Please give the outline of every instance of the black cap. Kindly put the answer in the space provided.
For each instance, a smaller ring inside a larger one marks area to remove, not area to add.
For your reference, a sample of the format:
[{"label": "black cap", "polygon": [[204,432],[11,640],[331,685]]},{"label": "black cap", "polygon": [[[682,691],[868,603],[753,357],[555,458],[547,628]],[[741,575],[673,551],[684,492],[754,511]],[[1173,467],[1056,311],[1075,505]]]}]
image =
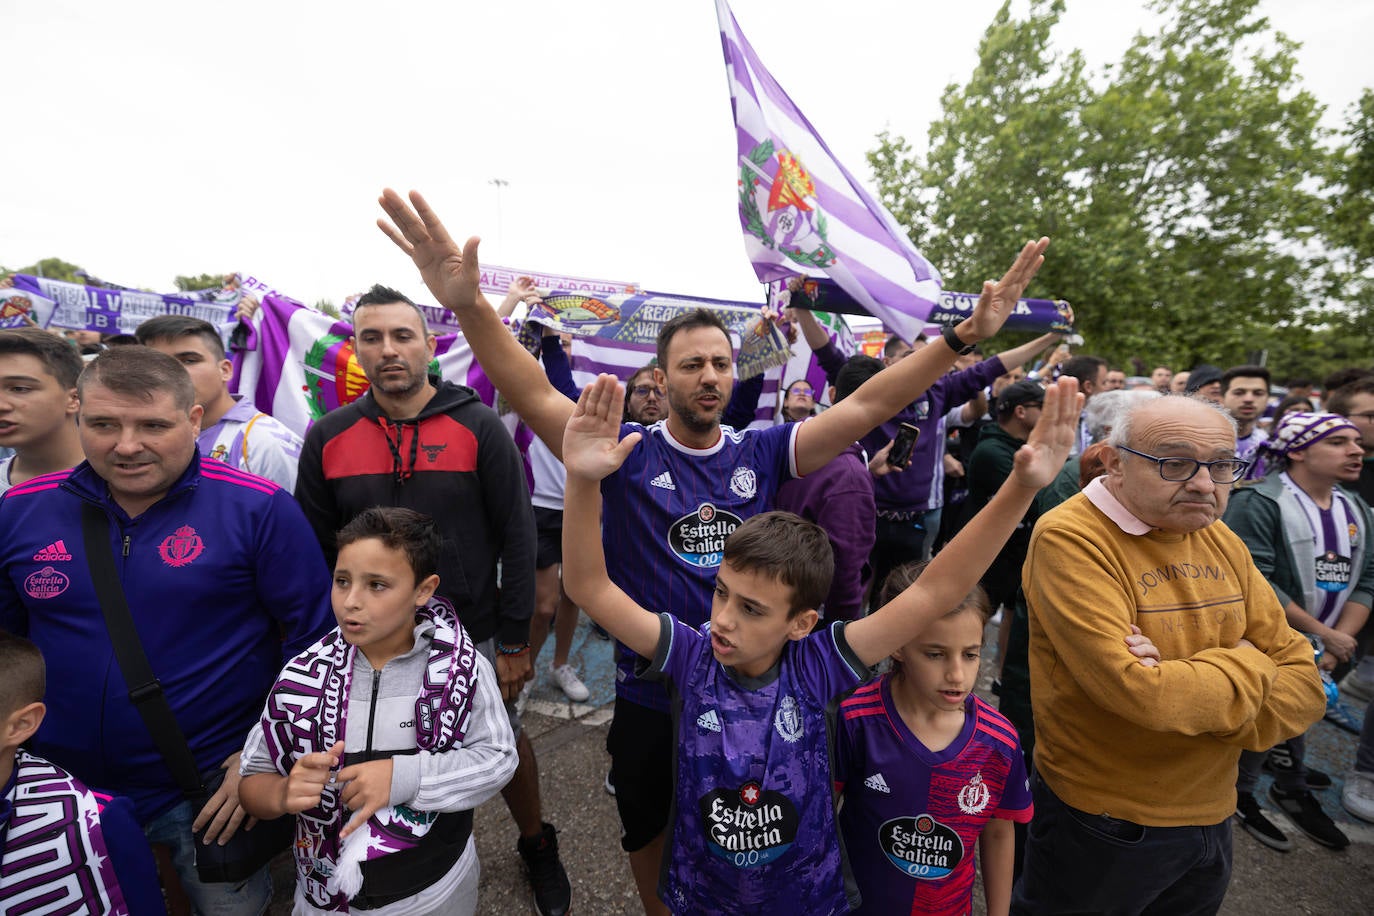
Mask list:
[{"label": "black cap", "polygon": [[1208,364],[1201,364],[1190,371],[1186,387],[1186,393],[1191,394],[1196,392],[1205,385],[1221,381],[1224,373],[1218,367]]},{"label": "black cap", "polygon": [[1003,389],[996,399],[996,408],[999,413],[1009,413],[1017,406],[1041,406],[1044,401],[1044,390],[1038,382],[1030,380],[1021,380],[1010,385]]}]

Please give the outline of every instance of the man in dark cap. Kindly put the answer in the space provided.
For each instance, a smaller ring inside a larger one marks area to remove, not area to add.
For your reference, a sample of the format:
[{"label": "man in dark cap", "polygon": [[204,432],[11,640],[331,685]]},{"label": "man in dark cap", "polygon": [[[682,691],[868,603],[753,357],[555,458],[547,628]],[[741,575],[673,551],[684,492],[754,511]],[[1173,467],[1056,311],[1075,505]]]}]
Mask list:
[{"label": "man in dark cap", "polygon": [[1191,395],[1195,395],[1217,404],[1221,404],[1223,393],[1222,386],[1223,372],[1218,367],[1208,364],[1200,364],[1191,370],[1187,380],[1185,392]]},{"label": "man in dark cap", "polygon": [[[969,459],[967,470],[969,492],[965,504],[965,520],[972,518],[992,497],[1011,473],[1016,452],[1024,445],[1039,419],[1045,393],[1038,382],[1023,379],[1004,388],[997,397],[993,407],[995,423],[984,430]],[[1020,572],[1025,558],[1031,530],[1039,513],[1032,507],[982,579],[994,609],[1001,603],[1011,608],[1020,582]]]}]

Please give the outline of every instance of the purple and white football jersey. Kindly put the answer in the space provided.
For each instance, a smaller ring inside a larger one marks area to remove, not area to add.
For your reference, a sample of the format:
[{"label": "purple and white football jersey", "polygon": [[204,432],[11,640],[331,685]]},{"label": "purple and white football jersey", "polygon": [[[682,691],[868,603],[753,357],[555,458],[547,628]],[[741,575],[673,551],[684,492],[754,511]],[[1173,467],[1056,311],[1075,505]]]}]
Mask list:
[{"label": "purple and white football jersey", "polygon": [[663,613],[659,646],[644,676],[668,681],[678,736],[675,765],[674,809],[659,887],[660,897],[677,913],[844,913],[850,906],[835,819],[826,714],[827,706],[868,676],[866,668],[847,646],[842,622],[786,645],[777,664],[759,679],[736,675],[713,658],[707,624],[698,629]]},{"label": "purple and white football jersey", "polygon": [[940,753],[928,750],[905,724],[892,700],[889,675],[861,687],[840,705],[835,746],[836,781],[844,796],[839,819],[849,864],[863,900],[858,912],[872,914],[917,913],[953,916],[970,912],[974,874],[974,848],[984,825],[992,818],[1028,823],[1032,814],[1032,800],[1017,732],[1007,719],[975,695],[967,697],[965,725],[958,737]]},{"label": "purple and white football jersey", "polygon": [[[621,437],[637,431],[644,436],[618,471],[603,482],[603,540],[609,577],[640,606],[657,611],[670,609],[693,627],[708,620],[716,571],[722,559],[725,538],[746,519],[772,508],[778,486],[796,475],[795,434],[801,423],[756,430],[736,431],[723,425],[716,445],[698,450],[674,440],[663,421],[648,427],[630,423],[622,424]],[[668,698],[660,686],[641,682],[635,675],[635,654],[622,645],[617,645],[617,694],[626,699],[666,713]]]}]

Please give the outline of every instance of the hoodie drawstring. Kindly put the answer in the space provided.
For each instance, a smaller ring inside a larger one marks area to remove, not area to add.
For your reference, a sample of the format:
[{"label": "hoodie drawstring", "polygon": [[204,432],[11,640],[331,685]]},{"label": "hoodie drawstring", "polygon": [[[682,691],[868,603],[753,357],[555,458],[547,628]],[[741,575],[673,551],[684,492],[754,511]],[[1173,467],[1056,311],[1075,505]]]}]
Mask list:
[{"label": "hoodie drawstring", "polygon": [[[383,431],[393,458],[393,470],[397,484],[403,484],[412,476],[417,460],[419,444],[419,420],[390,422],[384,417],[378,417],[378,421]],[[412,427],[412,435],[407,462],[402,456],[401,448],[404,444],[404,429],[408,426]],[[393,441],[391,433],[393,427],[396,431],[396,437]]]}]

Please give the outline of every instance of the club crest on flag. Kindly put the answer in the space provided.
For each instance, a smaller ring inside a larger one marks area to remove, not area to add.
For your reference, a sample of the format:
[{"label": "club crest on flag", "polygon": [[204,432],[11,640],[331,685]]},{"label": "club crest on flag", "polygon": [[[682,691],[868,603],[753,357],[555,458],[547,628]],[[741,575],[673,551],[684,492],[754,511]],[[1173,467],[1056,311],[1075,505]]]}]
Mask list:
[{"label": "club crest on flag", "polygon": [[827,220],[815,201],[815,184],[799,158],[786,150],[776,151],[772,140],[766,140],[742,157],[739,183],[740,205],[746,231],[791,260],[800,268],[824,268],[835,263],[835,255],[827,240]]},{"label": "club crest on flag", "polygon": [[306,384],[302,386],[312,419],[318,419],[330,411],[354,401],[368,389],[368,380],[358,364],[352,342],[349,338],[333,334],[327,334],[315,341],[305,355]]},{"label": "club crest on flag", "polygon": [[863,311],[878,318],[905,340],[915,339],[940,294],[940,273],[915,249],[906,231],[871,192],[848,171],[764,65],[739,28],[726,0],[715,0],[736,132],[739,216],[746,252],[760,281],[768,284],[804,273],[831,281]]}]

